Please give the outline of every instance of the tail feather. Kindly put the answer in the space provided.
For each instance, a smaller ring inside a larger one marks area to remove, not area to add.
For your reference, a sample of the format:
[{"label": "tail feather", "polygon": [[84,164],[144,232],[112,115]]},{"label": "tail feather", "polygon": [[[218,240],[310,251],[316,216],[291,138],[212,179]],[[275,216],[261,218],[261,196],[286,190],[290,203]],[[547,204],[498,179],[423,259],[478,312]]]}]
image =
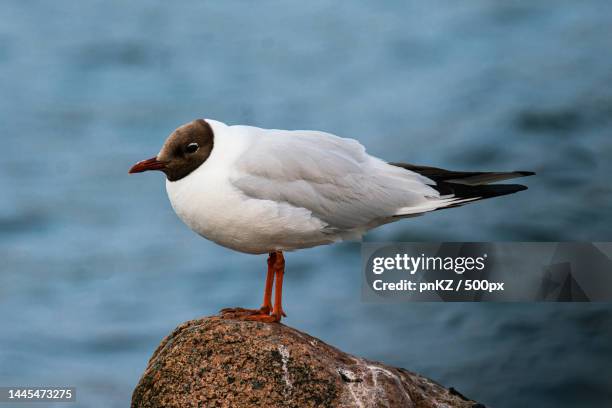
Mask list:
[{"label": "tail feather", "polygon": [[[487,183],[534,175],[534,172],[526,171],[500,172],[469,172],[451,171],[433,167],[421,166],[405,163],[389,163],[391,164],[419,174],[430,179],[436,183],[431,186],[440,193],[441,199],[437,204],[424,211],[429,211],[457,207],[474,201],[516,193],[528,189],[523,184],[495,184],[491,185]],[[403,210],[407,212],[398,214],[398,216],[408,215],[415,212]]]}]

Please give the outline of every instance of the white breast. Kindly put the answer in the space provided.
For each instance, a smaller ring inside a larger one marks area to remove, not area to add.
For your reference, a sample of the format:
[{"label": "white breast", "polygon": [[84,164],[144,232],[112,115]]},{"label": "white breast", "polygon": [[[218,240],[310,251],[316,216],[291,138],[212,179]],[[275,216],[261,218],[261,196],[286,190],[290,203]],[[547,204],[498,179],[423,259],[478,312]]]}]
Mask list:
[{"label": "white breast", "polygon": [[264,253],[275,250],[289,250],[314,246],[338,241],[340,237],[325,231],[325,224],[312,215],[310,211],[285,203],[248,197],[234,186],[229,180],[237,170],[235,164],[239,156],[257,142],[257,135],[252,128],[236,126],[230,127],[220,122],[207,120],[215,134],[213,150],[206,162],[185,178],[174,182],[166,181],[167,192],[173,208],[182,221],[198,234],[223,246],[247,253]]}]

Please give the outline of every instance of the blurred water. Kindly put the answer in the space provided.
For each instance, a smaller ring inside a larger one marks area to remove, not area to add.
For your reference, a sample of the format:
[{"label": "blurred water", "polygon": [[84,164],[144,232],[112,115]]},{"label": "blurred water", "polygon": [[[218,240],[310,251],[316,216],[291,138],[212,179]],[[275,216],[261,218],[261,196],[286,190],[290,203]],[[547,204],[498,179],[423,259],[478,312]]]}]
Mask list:
[{"label": "blurred water", "polygon": [[[178,221],[168,204],[160,174],[127,177],[128,166],[157,152],[163,140],[177,126],[198,116],[265,127],[319,129],[360,139],[372,153],[386,159],[461,169],[538,171],[527,192],[390,225],[368,234],[369,240],[610,240],[612,223],[610,174],[612,169],[612,2],[532,1],[336,2],[260,2],[12,1],[0,5],[0,129],[2,136],[0,231],[0,385],[76,385],[79,407],[124,407],[154,347],[177,323],[233,305],[259,305],[266,258],[234,253],[199,238]],[[612,403],[612,307],[608,305],[436,304],[370,305],[360,301],[359,245],[349,243],[288,254],[285,300],[286,322],[349,352],[416,370],[493,407],[600,407]]]}]

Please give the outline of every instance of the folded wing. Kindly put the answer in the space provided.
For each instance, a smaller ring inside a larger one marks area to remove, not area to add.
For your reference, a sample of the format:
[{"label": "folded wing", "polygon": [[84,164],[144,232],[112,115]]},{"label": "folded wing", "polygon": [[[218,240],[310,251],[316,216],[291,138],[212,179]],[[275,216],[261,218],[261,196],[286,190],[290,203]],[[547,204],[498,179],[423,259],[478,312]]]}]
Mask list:
[{"label": "folded wing", "polygon": [[309,210],[313,215],[327,224],[333,230],[352,230],[380,224],[396,215],[400,207],[420,208],[418,212],[431,211],[439,204],[440,194],[431,185],[433,181],[418,174],[384,162],[367,154],[363,146],[355,140],[342,138],[327,133],[310,131],[275,131],[264,131],[255,140],[250,149],[240,157],[237,163],[237,171],[231,179],[232,183],[249,197],[286,203]]}]

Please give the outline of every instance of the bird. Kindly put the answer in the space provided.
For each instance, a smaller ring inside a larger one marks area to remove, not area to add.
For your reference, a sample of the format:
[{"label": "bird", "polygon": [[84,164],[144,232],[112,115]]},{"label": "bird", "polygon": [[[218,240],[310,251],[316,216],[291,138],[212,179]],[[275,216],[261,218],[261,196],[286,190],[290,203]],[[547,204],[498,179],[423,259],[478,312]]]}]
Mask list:
[{"label": "bird", "polygon": [[249,254],[268,254],[263,301],[259,309],[225,308],[219,312],[225,318],[275,323],[286,316],[282,304],[282,290],[285,267],[284,252],[361,238],[368,230],[389,223],[443,209],[453,208],[485,199],[512,194],[528,188],[522,184],[489,184],[498,181],[534,175],[531,171],[480,172],[468,171],[451,171],[440,168],[406,163],[388,162],[368,154],[362,144],[355,140],[320,131],[267,129],[243,125],[229,125],[213,119],[197,119],[179,127],[170,134],[156,156],[136,163],[129,170],[130,174],[154,170],[165,173],[167,194],[174,211],[183,222],[197,234],[226,248]]}]

